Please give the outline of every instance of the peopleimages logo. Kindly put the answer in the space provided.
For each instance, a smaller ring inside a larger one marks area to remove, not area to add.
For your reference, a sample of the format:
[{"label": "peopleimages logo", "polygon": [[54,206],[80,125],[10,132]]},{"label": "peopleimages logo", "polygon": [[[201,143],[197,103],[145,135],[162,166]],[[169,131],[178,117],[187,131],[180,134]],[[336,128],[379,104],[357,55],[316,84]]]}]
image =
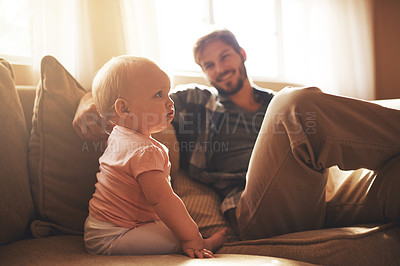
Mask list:
[{"label": "peopleimages logo", "polygon": [[88,142],[90,141],[84,141],[82,145],[81,151],[84,152],[104,152],[107,146],[106,142],[104,141],[94,141]]},{"label": "peopleimages logo", "polygon": [[[171,150],[171,148],[174,152],[179,151],[191,152],[200,151],[216,152],[227,151],[229,150],[229,143],[227,142],[213,141],[215,142],[201,142],[189,141],[187,142],[181,142],[180,144],[176,142],[172,143],[165,142],[164,144]],[[104,152],[107,147],[107,143],[104,141],[84,141],[82,145],[81,151],[88,152]],[[127,151],[136,147],[141,146],[137,143],[133,143],[135,144],[120,146],[116,147],[114,146],[112,151],[116,152]]]},{"label": "peopleimages logo", "polygon": [[[239,127],[248,134],[254,133],[258,134],[260,126],[264,116],[264,112],[259,112],[252,114],[246,114],[242,112],[233,114],[229,113],[219,113],[218,116],[213,116],[208,113],[204,116],[199,113],[179,113],[179,124],[178,130],[180,134],[196,134],[205,129],[207,133],[212,128],[216,134],[223,132],[227,134],[236,134]],[[85,114],[82,119],[82,133],[86,134],[90,127],[97,125],[107,132],[110,132],[114,124],[110,120],[116,121],[117,124],[121,126],[125,126],[128,120],[125,118],[117,118],[114,113],[108,113],[101,117],[95,113],[90,114]],[[137,126],[137,122],[141,121],[141,127],[156,125],[162,122],[163,116],[152,113],[143,113],[140,118],[135,114],[131,113],[129,116],[129,122],[134,124],[130,126],[134,131]]]},{"label": "peopleimages logo", "polygon": [[239,128],[247,134],[258,134],[261,123],[264,117],[264,112],[259,112],[252,114],[246,114],[242,112],[236,113],[234,114],[225,112],[227,113],[220,113],[214,116],[208,113],[204,116],[198,113],[197,114],[191,113],[179,113],[179,124],[178,130],[180,134],[192,134],[204,131],[208,132],[212,129],[215,134],[223,133],[228,134],[235,134],[238,132]]},{"label": "peopleimages logo", "polygon": [[[191,113],[180,113],[178,118],[179,120],[177,131],[183,135],[190,135],[209,134],[212,128],[214,134],[236,134],[240,128],[241,132],[247,134],[259,134],[260,126],[264,118],[264,113],[260,112],[251,115],[243,113],[229,114],[231,113],[221,113],[216,117],[208,114],[204,115]],[[290,115],[286,113],[274,115],[273,124],[268,131],[262,131],[266,134],[270,133],[275,134],[298,134],[304,131],[307,134],[316,134],[317,120],[317,116],[316,112],[307,112],[304,114],[298,113],[294,113]],[[197,141],[192,139],[187,141],[182,141],[179,145],[174,143],[174,147],[168,147],[175,150],[192,152],[195,151],[226,151],[230,148],[228,141]],[[82,131],[85,135],[91,126],[97,125],[107,132],[110,133],[114,124],[109,120],[115,114],[109,114],[105,117],[101,117],[96,114],[88,114],[82,118]],[[82,151],[104,151],[106,147],[106,142],[83,142]],[[159,124],[160,116],[150,113],[148,114],[143,114],[141,122],[147,125]],[[162,134],[175,134],[175,129],[165,129]],[[124,126],[125,120],[119,118],[119,125]],[[132,113],[131,120],[138,120],[137,116]]]},{"label": "peopleimages logo", "polygon": [[179,150],[182,151],[187,151],[191,152],[198,151],[202,151],[204,152],[209,151],[215,152],[228,151],[229,149],[229,143],[227,142],[222,142],[218,141],[210,142],[207,141],[203,142],[199,142],[192,141],[188,142],[181,142],[180,145]]},{"label": "peopleimages logo", "polygon": [[299,134],[303,132],[309,135],[316,134],[317,130],[317,116],[316,112],[306,112],[304,118],[304,115],[298,112],[296,112],[290,115],[284,114],[276,114],[274,117],[274,124],[271,128],[273,134]]},{"label": "peopleimages logo", "polygon": [[141,128],[145,128],[149,126],[159,125],[161,123],[165,123],[165,126],[169,126],[167,124],[166,114],[162,115],[154,113],[143,113],[139,116],[133,113],[130,113],[123,117],[119,117],[114,113],[107,113],[101,116],[96,113],[86,113],[82,118],[82,132],[85,136],[88,132],[91,126],[99,126],[105,131],[109,133],[112,129],[114,125],[113,121],[118,125],[130,128],[134,130],[138,128],[139,122]]}]

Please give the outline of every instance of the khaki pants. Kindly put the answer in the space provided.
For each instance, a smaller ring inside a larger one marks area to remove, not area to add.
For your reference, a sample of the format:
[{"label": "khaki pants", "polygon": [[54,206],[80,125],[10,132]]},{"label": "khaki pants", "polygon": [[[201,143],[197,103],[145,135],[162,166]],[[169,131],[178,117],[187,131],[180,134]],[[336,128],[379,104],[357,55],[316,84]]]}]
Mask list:
[{"label": "khaki pants", "polygon": [[275,96],[268,109],[250,160],[246,186],[236,211],[240,236],[244,239],[254,239],[292,232],[371,222],[383,222],[400,219],[400,138],[400,111],[383,107],[367,102],[323,93],[317,88],[285,88]]}]

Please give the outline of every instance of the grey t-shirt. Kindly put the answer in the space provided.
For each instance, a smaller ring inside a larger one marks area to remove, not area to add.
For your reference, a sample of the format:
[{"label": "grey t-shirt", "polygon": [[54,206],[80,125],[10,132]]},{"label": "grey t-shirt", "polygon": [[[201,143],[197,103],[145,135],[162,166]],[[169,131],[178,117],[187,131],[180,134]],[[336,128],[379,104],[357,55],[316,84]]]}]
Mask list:
[{"label": "grey t-shirt", "polygon": [[215,133],[214,140],[213,138],[214,153],[211,161],[216,171],[235,173],[236,172],[246,172],[248,167],[248,163],[258,134],[266,111],[267,105],[262,105],[256,112],[252,112],[239,107],[231,103],[224,104],[227,112],[222,115],[220,123]]}]

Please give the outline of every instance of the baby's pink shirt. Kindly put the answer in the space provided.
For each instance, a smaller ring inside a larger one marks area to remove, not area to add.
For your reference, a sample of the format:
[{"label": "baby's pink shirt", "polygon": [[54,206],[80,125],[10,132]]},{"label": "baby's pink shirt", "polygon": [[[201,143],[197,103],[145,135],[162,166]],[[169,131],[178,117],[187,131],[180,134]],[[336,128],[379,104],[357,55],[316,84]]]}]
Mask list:
[{"label": "baby's pink shirt", "polygon": [[147,171],[155,170],[159,170],[163,172],[166,178],[170,183],[170,164],[168,154],[168,149],[162,144],[152,138],[121,126],[115,126],[108,139],[108,144],[104,154],[99,158],[100,166],[100,171],[97,175],[97,182],[95,186],[95,191],[92,198],[89,203],[89,211],[91,215],[100,220],[109,222],[118,226],[126,228],[132,228],[151,221],[160,220],[153,208],[146,199],[136,178],[140,174]]}]

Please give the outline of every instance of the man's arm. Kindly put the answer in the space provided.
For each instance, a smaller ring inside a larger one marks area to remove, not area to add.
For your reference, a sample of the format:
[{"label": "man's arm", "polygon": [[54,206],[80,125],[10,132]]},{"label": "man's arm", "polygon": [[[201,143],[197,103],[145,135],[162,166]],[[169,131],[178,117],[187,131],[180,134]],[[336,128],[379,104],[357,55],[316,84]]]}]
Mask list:
[{"label": "man's arm", "polygon": [[106,140],[108,136],[101,126],[104,122],[97,111],[96,107],[93,100],[92,94],[93,93],[89,92],[82,97],[77,108],[74,119],[72,124],[74,129],[78,136],[82,139],[96,141]]}]

